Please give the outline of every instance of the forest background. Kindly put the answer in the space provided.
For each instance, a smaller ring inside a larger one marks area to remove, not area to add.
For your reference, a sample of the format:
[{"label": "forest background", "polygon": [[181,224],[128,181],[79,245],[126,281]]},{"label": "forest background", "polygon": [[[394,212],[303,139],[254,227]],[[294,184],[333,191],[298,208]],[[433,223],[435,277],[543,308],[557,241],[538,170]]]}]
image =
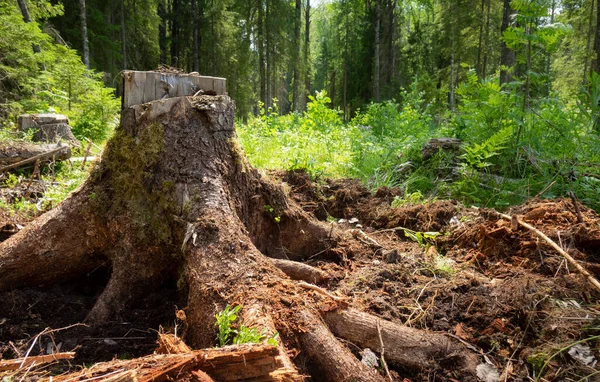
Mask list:
[{"label": "forest background", "polygon": [[[228,93],[237,102],[238,136],[252,163],[259,168],[305,169],[314,177],[360,177],[372,188],[391,186],[404,188],[404,196],[395,200],[396,205],[440,198],[456,198],[466,203],[501,209],[535,196],[556,197],[572,194],[596,210],[600,210],[600,81],[600,67],[600,1],[585,0],[295,0],[1,0],[0,5],[0,118],[3,139],[28,139],[15,130],[16,115],[27,112],[58,112],[68,114],[76,135],[103,142],[117,123],[120,104],[115,95],[122,69],[153,70],[161,65],[227,78]],[[422,155],[424,143],[437,136],[462,139],[461,151],[441,150],[433,155]],[[58,176],[70,180],[68,186],[47,194],[51,207],[84,179],[86,174],[66,167]],[[25,200],[19,208],[30,209]]]}]

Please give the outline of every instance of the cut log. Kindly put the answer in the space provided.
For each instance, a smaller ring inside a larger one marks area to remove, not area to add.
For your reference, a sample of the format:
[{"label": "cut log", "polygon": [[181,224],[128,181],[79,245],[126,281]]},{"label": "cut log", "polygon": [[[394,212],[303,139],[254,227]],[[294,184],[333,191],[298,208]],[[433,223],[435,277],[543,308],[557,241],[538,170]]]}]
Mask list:
[{"label": "cut log", "polygon": [[123,78],[122,108],[124,109],[134,105],[143,104],[148,102],[170,98],[194,95],[199,92],[203,94],[216,95],[226,95],[226,79],[217,77],[201,76],[194,74],[171,73],[138,71],[124,71]]},{"label": "cut log", "polygon": [[34,144],[27,142],[15,141],[13,142],[0,144],[0,172],[20,167],[34,162],[38,160],[41,162],[55,161],[59,161],[67,159],[71,156],[71,151],[68,145],[64,144]]}]

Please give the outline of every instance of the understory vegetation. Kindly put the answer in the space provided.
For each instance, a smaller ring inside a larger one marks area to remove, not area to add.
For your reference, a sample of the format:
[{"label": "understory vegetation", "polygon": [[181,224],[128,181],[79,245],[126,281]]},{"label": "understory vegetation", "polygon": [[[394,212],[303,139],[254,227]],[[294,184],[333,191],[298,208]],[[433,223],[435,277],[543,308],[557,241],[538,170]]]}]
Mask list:
[{"label": "understory vegetation", "polygon": [[[369,104],[348,122],[344,122],[340,111],[329,109],[330,100],[323,91],[311,98],[306,112],[280,115],[276,107],[238,126],[238,132],[247,155],[256,167],[272,169],[305,169],[314,177],[359,177],[373,189],[384,186],[403,188],[405,197],[396,204],[422,202],[426,199],[456,198],[467,204],[501,209],[536,196],[548,198],[568,196],[570,192],[592,208],[600,211],[600,202],[597,198],[600,187],[600,140],[595,124],[600,81],[596,73],[590,79],[590,86],[582,87],[578,98],[569,102],[553,96],[532,100],[529,108],[522,111],[523,95],[499,86],[496,78],[480,81],[472,71],[468,80],[459,85],[457,92],[460,100],[456,112],[441,111],[428,102],[418,80],[402,95],[401,100]],[[425,160],[420,151],[431,138],[455,137],[462,141],[460,151],[442,150]]]}]

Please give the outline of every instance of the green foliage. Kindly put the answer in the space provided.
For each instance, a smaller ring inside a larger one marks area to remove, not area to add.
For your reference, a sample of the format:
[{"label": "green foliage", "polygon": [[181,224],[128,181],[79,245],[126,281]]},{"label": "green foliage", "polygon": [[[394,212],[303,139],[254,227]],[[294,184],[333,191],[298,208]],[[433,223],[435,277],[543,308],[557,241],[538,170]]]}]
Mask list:
[{"label": "green foliage", "polygon": [[277,346],[277,340],[280,335],[276,332],[270,338],[266,338],[266,334],[257,332],[256,328],[249,328],[242,324],[235,327],[238,316],[236,315],[241,309],[240,304],[232,308],[228,304],[223,310],[216,315],[216,325],[218,329],[217,339],[220,347],[231,344],[259,343],[266,339],[268,344],[272,346]]},{"label": "green foliage", "polygon": [[[19,113],[58,112],[67,114],[71,120],[75,135],[79,138],[87,137],[97,140],[105,139],[110,129],[114,124],[119,108],[119,102],[115,98],[111,89],[104,87],[101,75],[85,68],[76,52],[68,47],[53,42],[50,36],[42,31],[38,22],[25,23],[16,5],[4,2],[0,4],[0,96],[8,101],[0,106],[0,116],[15,116]],[[52,6],[44,1],[30,2],[32,16],[45,17],[59,16],[62,12],[62,6]],[[33,46],[39,47],[40,53],[34,53]]]}]

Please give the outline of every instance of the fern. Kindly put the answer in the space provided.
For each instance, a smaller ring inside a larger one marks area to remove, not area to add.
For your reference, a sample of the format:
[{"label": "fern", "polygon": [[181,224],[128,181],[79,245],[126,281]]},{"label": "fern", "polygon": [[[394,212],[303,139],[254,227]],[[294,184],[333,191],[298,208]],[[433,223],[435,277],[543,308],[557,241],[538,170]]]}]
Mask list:
[{"label": "fern", "polygon": [[512,127],[509,126],[499,131],[481,143],[472,144],[464,147],[464,154],[460,157],[465,160],[466,164],[473,169],[480,170],[484,169],[492,165],[491,159],[501,154],[510,138],[512,134]]}]

